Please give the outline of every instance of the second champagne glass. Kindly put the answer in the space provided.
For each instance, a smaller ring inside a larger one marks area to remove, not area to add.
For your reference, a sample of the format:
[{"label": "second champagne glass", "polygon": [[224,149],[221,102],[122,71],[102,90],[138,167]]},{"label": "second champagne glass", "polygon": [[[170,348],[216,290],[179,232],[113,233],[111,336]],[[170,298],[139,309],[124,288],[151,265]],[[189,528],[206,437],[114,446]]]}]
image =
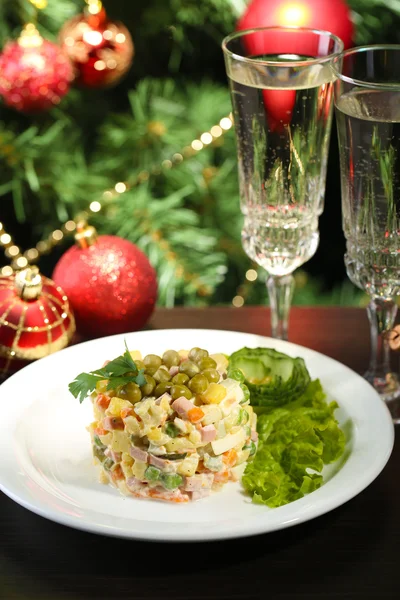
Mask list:
[{"label": "second champagne glass", "polygon": [[292,273],[314,255],[319,242],[318,219],[323,210],[328,152],[332,115],[333,73],[331,67],[334,60],[343,49],[341,40],[329,32],[299,28],[270,27],[233,33],[223,41],[226,70],[229,79],[237,145],[241,208],[244,218],[242,242],[246,254],[268,272],[267,287],[270,301],[272,335],[277,338],[287,339],[289,313],[294,285]]}]

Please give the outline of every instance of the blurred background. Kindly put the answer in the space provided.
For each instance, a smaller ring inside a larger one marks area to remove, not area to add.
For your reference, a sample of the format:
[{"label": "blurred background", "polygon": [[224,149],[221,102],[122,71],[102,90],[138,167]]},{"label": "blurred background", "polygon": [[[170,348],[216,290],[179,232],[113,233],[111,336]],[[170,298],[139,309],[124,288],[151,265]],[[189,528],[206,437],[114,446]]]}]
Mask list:
[{"label": "blurred background", "polygon": [[[235,141],[230,117],[230,101],[221,48],[222,38],[237,27],[287,24],[327,29],[351,37],[349,44],[400,42],[400,0],[142,0],[105,0],[103,6],[96,0],[0,0],[0,184],[0,267],[4,275],[35,261],[44,275],[51,276],[58,261],[74,241],[73,235],[77,222],[84,217],[101,234],[112,234],[131,241],[144,251],[157,272],[159,306],[225,304],[237,306],[266,303],[265,274],[245,256],[240,243],[241,218],[239,204]],[[332,128],[325,211],[320,220],[321,243],[315,256],[296,274],[295,304],[365,305],[365,297],[347,280],[343,264],[344,242],[341,226],[339,166],[335,122]],[[74,78],[60,53],[61,46],[74,68]],[[40,48],[33,59],[31,48]]]}]

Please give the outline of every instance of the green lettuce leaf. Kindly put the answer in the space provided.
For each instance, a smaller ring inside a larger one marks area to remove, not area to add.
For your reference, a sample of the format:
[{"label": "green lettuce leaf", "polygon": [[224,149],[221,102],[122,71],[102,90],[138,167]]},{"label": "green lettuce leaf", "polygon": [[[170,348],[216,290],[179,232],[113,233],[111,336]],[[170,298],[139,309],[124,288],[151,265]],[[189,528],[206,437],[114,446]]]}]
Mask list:
[{"label": "green lettuce leaf", "polygon": [[247,465],[242,480],[245,489],[251,493],[254,502],[265,504],[270,507],[278,507],[298,499],[320,487],[323,482],[322,470],[324,465],[336,461],[344,451],[345,439],[334,415],[337,403],[326,403],[326,396],[319,380],[310,381],[303,395],[279,408],[260,407],[257,428],[259,435],[259,447],[254,460]]}]

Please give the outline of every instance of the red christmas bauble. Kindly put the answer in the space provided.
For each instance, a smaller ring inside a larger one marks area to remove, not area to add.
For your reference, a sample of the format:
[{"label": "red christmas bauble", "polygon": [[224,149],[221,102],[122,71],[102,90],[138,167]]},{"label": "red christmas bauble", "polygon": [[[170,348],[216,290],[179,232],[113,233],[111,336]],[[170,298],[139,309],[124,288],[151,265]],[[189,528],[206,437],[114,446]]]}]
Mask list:
[{"label": "red christmas bauble", "polygon": [[54,281],[63,287],[73,308],[78,332],[87,336],[101,336],[138,330],[144,326],[152,313],[157,299],[157,286],[156,273],[145,254],[130,242],[115,236],[105,235],[97,237],[93,228],[88,227],[80,230],[76,237],[79,245],[74,246],[67,250],[56,265],[53,275]]},{"label": "red christmas bauble", "polygon": [[8,42],[0,56],[0,94],[7,105],[23,112],[35,112],[47,110],[59,103],[61,99],[68,91],[74,76],[72,67],[68,58],[59,46],[49,41],[43,39],[33,25],[28,24],[17,41]]},{"label": "red christmas bauble", "polygon": [[76,74],[76,83],[91,88],[101,88],[116,84],[129,69],[132,63],[134,52],[134,47],[130,33],[122,23],[109,20],[104,10],[100,7],[97,13],[93,14],[89,12],[73,18],[64,25],[60,32],[59,37],[62,48],[67,53],[75,68]]},{"label": "red christmas bauble", "polygon": [[33,360],[43,357],[64,347],[68,344],[75,330],[74,318],[67,298],[63,290],[52,281],[40,275],[36,267],[31,267],[10,276],[0,276],[0,376],[8,375]]},{"label": "red christmas bauble", "polygon": [[345,48],[351,47],[353,42],[354,27],[352,22],[350,9],[344,0],[252,0],[239,20],[237,26],[237,30],[243,30],[261,27],[276,26],[301,27],[318,29],[328,31],[339,37],[343,41]]}]

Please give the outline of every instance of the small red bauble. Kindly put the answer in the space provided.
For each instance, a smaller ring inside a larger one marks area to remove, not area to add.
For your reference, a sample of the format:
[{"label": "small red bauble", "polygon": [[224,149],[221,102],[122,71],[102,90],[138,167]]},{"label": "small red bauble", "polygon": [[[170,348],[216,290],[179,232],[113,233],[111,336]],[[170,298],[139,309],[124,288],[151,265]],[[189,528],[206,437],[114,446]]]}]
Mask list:
[{"label": "small red bauble", "polygon": [[350,9],[344,0],[252,0],[237,24],[237,29],[242,30],[262,27],[277,26],[299,27],[310,28],[328,31],[339,37],[343,41],[345,48],[351,47],[354,31]]},{"label": "small red bauble", "polygon": [[59,46],[42,38],[33,25],[28,24],[17,41],[8,42],[0,56],[0,94],[7,105],[23,112],[35,112],[47,110],[59,103],[62,97],[68,92],[70,84],[74,77],[72,67],[68,58]]},{"label": "small red bauble", "polygon": [[75,330],[74,318],[67,298],[63,290],[51,280],[41,276],[36,267],[31,267],[10,276],[0,276],[0,375],[4,376],[9,374],[33,360],[41,358],[66,346],[69,342]]},{"label": "small red bauble", "polygon": [[116,84],[130,68],[134,53],[134,47],[130,33],[122,23],[109,20],[100,2],[96,1],[89,5],[89,8],[86,13],[73,18],[64,25],[60,32],[59,37],[61,45],[73,63],[76,73],[76,83],[91,88],[101,88]]},{"label": "small red bauble", "polygon": [[67,250],[56,265],[53,275],[54,280],[63,287],[73,308],[78,332],[87,336],[101,336],[138,330],[144,326],[152,313],[157,299],[157,285],[156,274],[145,254],[130,242],[115,236],[105,235],[97,237],[93,227],[80,228],[76,237],[78,244]]}]

